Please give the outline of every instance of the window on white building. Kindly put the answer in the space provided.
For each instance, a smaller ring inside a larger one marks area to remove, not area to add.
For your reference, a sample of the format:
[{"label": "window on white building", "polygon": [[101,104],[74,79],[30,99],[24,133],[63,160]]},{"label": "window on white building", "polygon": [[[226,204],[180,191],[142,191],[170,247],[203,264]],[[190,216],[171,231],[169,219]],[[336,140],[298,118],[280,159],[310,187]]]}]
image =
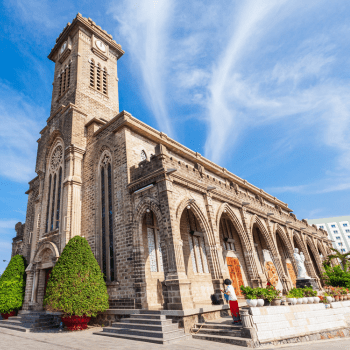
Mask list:
[{"label": "window on white building", "polygon": [[333,233],[336,234],[339,232],[336,230],[334,230]]},{"label": "window on white building", "polygon": [[338,240],[340,240],[342,238],[338,236],[338,237],[335,238]]},{"label": "window on white building", "polygon": [[331,225],[331,228],[335,228],[336,226],[335,225]]},{"label": "window on white building", "polygon": [[320,225],[322,226],[319,226],[320,229],[324,229],[324,226]]},{"label": "window on white building", "polygon": [[342,251],[344,254],[345,250],[346,249],[341,249],[341,253]]},{"label": "window on white building", "polygon": [[339,246],[343,246],[343,243],[338,243]]},{"label": "window on white building", "polygon": [[344,222],[343,227],[347,227],[348,225],[349,224],[345,223]]},{"label": "window on white building", "polygon": [[350,233],[350,229],[346,229],[345,231],[346,233]]}]

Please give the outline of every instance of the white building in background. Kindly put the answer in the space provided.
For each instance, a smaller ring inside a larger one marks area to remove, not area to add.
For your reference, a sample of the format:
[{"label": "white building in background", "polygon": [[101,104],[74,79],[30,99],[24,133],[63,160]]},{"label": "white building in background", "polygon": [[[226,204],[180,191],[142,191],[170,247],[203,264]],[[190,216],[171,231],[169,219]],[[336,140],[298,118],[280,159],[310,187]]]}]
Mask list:
[{"label": "white building in background", "polygon": [[345,253],[350,251],[350,216],[341,216],[339,217],[325,218],[309,220],[308,221],[309,224],[315,224],[318,228],[327,230],[329,238],[333,241],[334,248],[338,249],[341,253]]}]

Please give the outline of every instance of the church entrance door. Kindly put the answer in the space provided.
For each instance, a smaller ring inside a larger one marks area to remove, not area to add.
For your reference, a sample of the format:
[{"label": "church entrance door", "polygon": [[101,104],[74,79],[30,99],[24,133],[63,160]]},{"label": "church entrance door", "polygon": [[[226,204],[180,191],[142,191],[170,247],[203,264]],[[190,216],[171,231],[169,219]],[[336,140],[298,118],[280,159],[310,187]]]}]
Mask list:
[{"label": "church entrance door", "polygon": [[241,270],[240,264],[238,258],[226,257],[230,278],[232,281],[232,286],[234,287],[236,295],[238,296],[242,296],[242,293],[239,286],[244,285]]}]

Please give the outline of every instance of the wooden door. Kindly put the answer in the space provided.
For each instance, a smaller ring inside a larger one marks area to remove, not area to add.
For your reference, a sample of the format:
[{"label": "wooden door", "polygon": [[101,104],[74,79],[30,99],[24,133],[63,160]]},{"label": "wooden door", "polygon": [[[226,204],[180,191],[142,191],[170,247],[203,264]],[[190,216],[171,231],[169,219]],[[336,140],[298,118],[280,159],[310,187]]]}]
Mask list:
[{"label": "wooden door", "polygon": [[241,270],[240,264],[238,258],[227,257],[227,263],[230,276],[230,278],[232,281],[232,286],[234,287],[236,295],[238,296],[242,296],[242,293],[239,286],[244,285]]}]

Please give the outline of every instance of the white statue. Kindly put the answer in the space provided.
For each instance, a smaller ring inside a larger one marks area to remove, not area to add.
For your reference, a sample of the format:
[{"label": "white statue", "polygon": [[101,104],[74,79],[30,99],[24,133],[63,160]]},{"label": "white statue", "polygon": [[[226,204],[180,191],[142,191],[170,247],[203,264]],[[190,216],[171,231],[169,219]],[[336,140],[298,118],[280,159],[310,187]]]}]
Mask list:
[{"label": "white statue", "polygon": [[305,257],[302,251],[299,255],[299,250],[300,249],[296,248],[294,250],[294,257],[297,264],[298,272],[297,280],[298,279],[310,279],[310,278],[307,274],[304,262],[305,262]]}]

